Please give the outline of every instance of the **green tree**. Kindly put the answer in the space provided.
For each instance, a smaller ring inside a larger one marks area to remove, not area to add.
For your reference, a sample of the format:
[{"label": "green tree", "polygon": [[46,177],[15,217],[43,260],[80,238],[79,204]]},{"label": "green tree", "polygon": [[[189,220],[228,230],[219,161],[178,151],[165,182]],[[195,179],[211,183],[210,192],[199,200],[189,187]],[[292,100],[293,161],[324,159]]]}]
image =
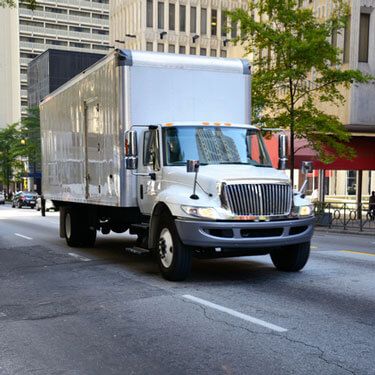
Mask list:
[{"label": "green tree", "polygon": [[13,124],[9,125],[5,128],[0,130],[0,178],[2,182],[6,187],[7,194],[9,190],[10,183],[15,176],[17,181],[19,179],[23,169],[23,164],[20,158],[22,154],[20,144],[21,137],[18,128],[18,123]]},{"label": "green tree", "polygon": [[19,153],[23,156],[28,158],[29,163],[31,172],[35,172],[40,165],[41,159],[41,145],[40,128],[40,124],[39,107],[35,106],[36,107],[28,108],[28,113],[26,117],[21,120],[20,128],[19,128],[21,140],[20,139],[21,149]]},{"label": "green tree", "polygon": [[252,119],[254,123],[261,123],[268,127],[290,129],[290,162],[292,184],[295,155],[294,138],[305,138],[313,149],[317,151],[321,160],[331,162],[337,156],[353,157],[354,151],[347,146],[350,136],[337,116],[325,113],[319,107],[320,102],[339,106],[344,103],[343,89],[348,89],[353,82],[364,83],[372,78],[356,70],[341,70],[341,51],[331,43],[332,35],[343,30],[347,24],[350,8],[341,0],[334,0],[334,10],[329,18],[322,20],[315,17],[311,9],[299,8],[296,0],[250,0],[248,10],[237,9],[228,14],[236,25],[240,23],[241,34],[234,42],[242,44],[247,52],[254,55],[254,68],[252,92],[253,104]]},{"label": "green tree", "polygon": [[[4,8],[5,7],[16,7],[17,3],[17,1],[15,0],[0,0],[0,6]],[[36,0],[21,0],[20,3],[26,4],[30,9],[34,10],[36,7]]]}]

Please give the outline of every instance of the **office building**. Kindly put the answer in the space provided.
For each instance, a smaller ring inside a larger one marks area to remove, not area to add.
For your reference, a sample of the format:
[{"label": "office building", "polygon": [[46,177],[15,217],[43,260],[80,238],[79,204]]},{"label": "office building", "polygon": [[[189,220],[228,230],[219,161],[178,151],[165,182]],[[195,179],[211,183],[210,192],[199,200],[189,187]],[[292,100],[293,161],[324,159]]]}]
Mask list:
[{"label": "office building", "polygon": [[211,1],[203,0],[173,1],[149,0],[136,1],[132,0],[113,0],[110,4],[110,43],[118,47],[141,50],[220,57],[243,57],[243,51],[241,47],[236,47],[229,41],[237,36],[237,28],[229,31],[230,24],[225,11],[247,6],[247,1],[242,0],[234,1],[227,1],[215,0]]}]

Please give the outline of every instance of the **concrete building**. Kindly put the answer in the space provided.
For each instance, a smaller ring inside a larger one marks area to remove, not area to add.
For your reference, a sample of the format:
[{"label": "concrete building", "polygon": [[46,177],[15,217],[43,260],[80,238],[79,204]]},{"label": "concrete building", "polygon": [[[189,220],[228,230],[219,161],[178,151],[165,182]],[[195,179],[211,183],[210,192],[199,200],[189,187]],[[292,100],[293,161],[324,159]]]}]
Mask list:
[{"label": "concrete building", "polygon": [[0,92],[0,128],[4,127],[8,124],[18,122],[20,118],[20,73],[19,48],[18,13],[16,9],[4,8],[0,7]]},{"label": "concrete building", "polygon": [[112,45],[132,49],[197,55],[221,57],[243,57],[243,48],[233,46],[229,40],[237,35],[235,30],[231,34],[227,29],[229,25],[225,10],[231,10],[235,8],[248,6],[246,0],[229,1],[225,0],[182,0],[178,1],[150,0],[111,0],[110,5],[110,40]]},{"label": "concrete building", "polygon": [[[21,103],[21,115],[25,115],[28,104],[27,89],[28,85],[27,72],[29,62],[34,58],[49,48],[91,52],[104,54],[109,51],[109,7],[108,0],[38,0],[35,11],[29,10],[26,4],[19,4],[19,8],[10,10],[0,8],[0,47],[2,52],[0,56],[0,64],[5,64],[6,56],[3,55],[3,51],[13,51],[12,64],[8,55],[7,65],[1,65],[1,80],[7,79],[6,83],[1,85],[1,98],[7,93],[11,93],[11,87],[17,80],[17,74],[11,70],[16,67],[21,82],[18,91],[12,87],[12,101]],[[16,105],[5,105],[4,100],[0,100],[5,109],[0,112],[3,119],[13,118],[14,122],[20,119],[19,114],[12,117],[11,113],[17,112]]]}]

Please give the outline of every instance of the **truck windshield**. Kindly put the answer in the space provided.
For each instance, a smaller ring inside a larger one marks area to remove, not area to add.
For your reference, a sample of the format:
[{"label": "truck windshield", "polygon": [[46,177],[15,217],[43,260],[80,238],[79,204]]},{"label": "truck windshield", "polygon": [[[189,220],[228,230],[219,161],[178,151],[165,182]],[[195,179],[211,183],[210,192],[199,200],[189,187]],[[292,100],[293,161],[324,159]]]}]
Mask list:
[{"label": "truck windshield", "polygon": [[224,164],[241,164],[257,166],[271,166],[270,159],[260,133],[257,129],[251,129],[231,127],[211,126],[178,126],[163,129],[164,164],[170,166],[178,166],[185,165],[187,160],[199,160],[201,165]]}]

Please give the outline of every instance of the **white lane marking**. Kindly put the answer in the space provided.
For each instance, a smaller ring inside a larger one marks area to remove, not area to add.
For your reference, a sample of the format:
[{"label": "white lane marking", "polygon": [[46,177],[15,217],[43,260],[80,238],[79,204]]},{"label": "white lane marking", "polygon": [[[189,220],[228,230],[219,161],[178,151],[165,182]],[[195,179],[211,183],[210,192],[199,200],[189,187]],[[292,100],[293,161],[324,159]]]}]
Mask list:
[{"label": "white lane marking", "polygon": [[22,238],[29,240],[34,240],[32,238],[18,233],[14,233],[14,235],[15,235]]},{"label": "white lane marking", "polygon": [[281,327],[253,317],[225,307],[205,300],[195,297],[191,295],[183,295],[183,297],[190,300],[206,306],[226,313],[233,316],[244,320],[270,329],[279,332],[285,332],[288,330]]},{"label": "white lane marking", "polygon": [[0,317],[6,317],[6,314],[2,312],[0,312]]},{"label": "white lane marking", "polygon": [[68,255],[69,255],[80,260],[85,261],[91,261],[91,259],[87,258],[77,254],[73,253],[68,253]]}]

